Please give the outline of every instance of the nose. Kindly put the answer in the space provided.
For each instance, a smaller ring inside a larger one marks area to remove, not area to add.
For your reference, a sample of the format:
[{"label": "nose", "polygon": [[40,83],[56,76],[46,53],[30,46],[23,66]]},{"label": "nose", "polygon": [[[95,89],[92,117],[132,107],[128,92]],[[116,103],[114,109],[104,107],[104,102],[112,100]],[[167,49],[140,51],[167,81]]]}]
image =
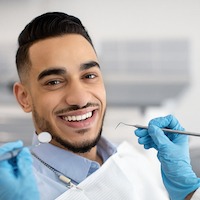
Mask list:
[{"label": "nose", "polygon": [[91,95],[86,86],[84,86],[84,84],[78,82],[74,82],[76,83],[70,84],[70,86],[68,86],[66,93],[66,103],[69,105],[76,105],[80,107],[82,107],[86,105],[88,103],[91,96]]}]

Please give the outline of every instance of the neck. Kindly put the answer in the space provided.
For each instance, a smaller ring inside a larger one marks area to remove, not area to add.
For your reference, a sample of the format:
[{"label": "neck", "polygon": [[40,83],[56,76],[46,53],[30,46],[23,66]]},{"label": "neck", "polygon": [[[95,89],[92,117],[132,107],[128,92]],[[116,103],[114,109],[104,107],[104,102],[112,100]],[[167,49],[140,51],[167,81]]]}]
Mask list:
[{"label": "neck", "polygon": [[[77,155],[81,156],[90,160],[95,161],[99,163],[101,166],[103,163],[103,159],[102,161],[101,155],[100,157],[97,151],[97,146],[94,146],[94,147],[90,149],[90,151],[83,153],[75,153]],[[54,140],[53,139],[50,143],[56,146],[71,152],[73,153],[75,152],[71,151],[66,148],[62,145]]]},{"label": "neck", "polygon": [[93,161],[95,161],[99,163],[101,166],[103,164],[103,160],[102,159],[99,155],[97,151],[97,147],[96,146],[92,148],[89,152],[83,153],[79,153],[78,155]]}]

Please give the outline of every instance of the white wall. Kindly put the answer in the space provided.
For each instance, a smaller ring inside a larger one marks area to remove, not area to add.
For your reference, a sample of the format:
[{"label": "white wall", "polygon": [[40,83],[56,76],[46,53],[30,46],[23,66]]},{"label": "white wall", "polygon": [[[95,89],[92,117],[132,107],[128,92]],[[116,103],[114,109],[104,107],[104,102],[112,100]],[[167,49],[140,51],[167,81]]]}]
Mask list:
[{"label": "white wall", "polygon": [[[131,122],[134,117],[134,124],[136,120],[142,123],[146,123],[152,117],[162,114],[173,113],[179,118],[181,122],[188,130],[195,131],[200,131],[199,125],[200,121],[200,55],[200,1],[198,0],[146,0],[84,0],[61,0],[57,1],[53,0],[24,0],[14,1],[4,0],[0,2],[0,49],[8,44],[13,47],[9,52],[10,60],[12,68],[14,69],[14,58],[17,38],[19,33],[22,29],[31,19],[40,14],[47,11],[63,11],[79,17],[87,28],[95,44],[97,51],[100,51],[100,44],[103,39],[134,39],[183,38],[188,38],[191,42],[191,87],[185,92],[181,98],[175,101],[168,102],[161,108],[150,108],[144,117],[134,108],[126,110],[122,112],[111,109],[109,110],[111,114],[108,114],[107,119],[109,123],[107,122],[106,131],[113,131],[113,127],[115,127],[117,122],[122,121]],[[113,121],[113,115],[115,115],[115,119]]]}]

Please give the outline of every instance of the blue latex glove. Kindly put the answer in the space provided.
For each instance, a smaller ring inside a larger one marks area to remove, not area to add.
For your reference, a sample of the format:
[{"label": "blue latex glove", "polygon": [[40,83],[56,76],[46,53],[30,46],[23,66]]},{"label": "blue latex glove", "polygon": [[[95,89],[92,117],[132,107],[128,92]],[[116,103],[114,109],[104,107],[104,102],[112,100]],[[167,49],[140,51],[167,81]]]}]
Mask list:
[{"label": "blue latex glove", "polygon": [[[23,148],[17,156],[17,157],[9,159],[10,160],[0,161],[0,199],[5,200],[38,200],[39,198],[39,194],[35,178],[33,173],[32,166],[32,158],[28,149],[29,148]],[[18,142],[14,142],[8,143],[2,146],[0,146],[0,156],[7,152],[8,152],[14,149],[19,148],[23,146],[23,143],[20,141],[16,141]]]},{"label": "blue latex glove", "polygon": [[143,144],[145,149],[154,148],[159,151],[157,155],[160,162],[161,166],[162,179],[171,199],[174,200],[184,200],[187,195],[192,192],[196,190],[200,185],[200,180],[195,174],[192,169],[190,162],[188,142],[188,136],[179,134],[168,133],[164,133],[160,128],[168,128],[176,130],[185,130],[181,126],[176,118],[171,115],[165,117],[155,118],[149,122],[148,130],[144,129],[136,129],[135,134],[139,137],[138,142],[141,144]]}]

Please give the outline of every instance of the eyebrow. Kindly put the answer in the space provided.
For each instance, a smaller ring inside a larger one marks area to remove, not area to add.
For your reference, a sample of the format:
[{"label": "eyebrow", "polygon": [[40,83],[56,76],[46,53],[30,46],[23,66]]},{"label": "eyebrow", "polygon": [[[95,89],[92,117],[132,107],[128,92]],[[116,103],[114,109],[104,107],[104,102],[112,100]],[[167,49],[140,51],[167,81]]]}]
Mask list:
[{"label": "eyebrow", "polygon": [[100,68],[100,66],[96,61],[93,61],[89,62],[81,64],[80,70],[82,71],[85,70],[89,69],[93,67],[97,67]]},{"label": "eyebrow", "polygon": [[50,68],[52,69],[48,69],[41,72],[38,76],[38,81],[42,79],[47,76],[52,75],[62,75],[66,73],[66,70],[61,68]]},{"label": "eyebrow", "polygon": [[[52,75],[61,75],[66,74],[66,69],[60,68],[49,68],[51,69],[47,69],[43,71],[39,74],[37,80],[38,78],[38,81],[42,79],[47,76]],[[100,66],[96,61],[92,61],[90,62],[89,62],[81,64],[80,69],[82,71],[92,68],[92,67],[96,67],[100,68]]]}]

